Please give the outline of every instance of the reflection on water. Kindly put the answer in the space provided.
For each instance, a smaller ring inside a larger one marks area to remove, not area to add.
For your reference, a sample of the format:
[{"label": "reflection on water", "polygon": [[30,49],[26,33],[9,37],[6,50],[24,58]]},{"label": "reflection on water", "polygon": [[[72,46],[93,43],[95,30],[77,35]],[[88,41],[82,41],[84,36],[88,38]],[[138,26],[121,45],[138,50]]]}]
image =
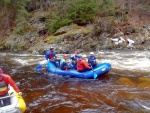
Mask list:
[{"label": "reflection on water", "polygon": [[41,55],[37,56],[35,55],[25,54],[1,53],[0,65],[4,70],[6,72],[11,75],[16,82],[21,84],[19,86],[23,93],[23,97],[27,105],[26,113],[87,113],[93,113],[110,112],[114,113],[131,112],[141,113],[142,112],[146,113],[150,112],[150,99],[149,101],[150,93],[150,69],[149,71],[150,65],[144,62],[149,62],[150,60],[149,58],[150,52],[146,52],[140,51],[142,52],[118,51],[101,51],[97,53],[98,60],[101,64],[101,62],[108,62],[112,64],[112,70],[107,74],[99,79],[95,80],[91,79],[82,79],[58,76],[47,73],[45,69],[38,73],[35,72],[35,67],[39,64],[44,62],[44,57]]}]

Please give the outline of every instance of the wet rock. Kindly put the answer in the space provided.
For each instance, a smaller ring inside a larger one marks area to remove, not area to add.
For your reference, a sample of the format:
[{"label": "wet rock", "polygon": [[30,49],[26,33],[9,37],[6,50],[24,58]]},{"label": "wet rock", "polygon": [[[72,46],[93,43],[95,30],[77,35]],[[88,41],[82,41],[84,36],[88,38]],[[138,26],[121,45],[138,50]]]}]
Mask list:
[{"label": "wet rock", "polygon": [[134,84],[129,78],[122,77],[118,80],[120,84],[124,85],[135,86],[135,82]]},{"label": "wet rock", "polygon": [[43,29],[38,32],[39,36],[41,36],[45,35],[48,31],[48,29]]},{"label": "wet rock", "polygon": [[133,48],[133,45],[135,41],[128,38],[127,41],[128,45],[126,46],[129,48]]},{"label": "wet rock", "polygon": [[72,30],[75,29],[71,26],[65,26],[57,30],[54,34],[54,36],[55,36],[67,33],[67,32]]},{"label": "wet rock", "polygon": [[[131,35],[124,35],[123,33],[118,30],[119,31],[114,34],[109,29],[110,25],[108,23],[104,22],[99,22],[95,25],[91,24],[87,25],[87,28],[82,26],[72,25],[63,27],[56,31],[55,36],[50,36],[47,38],[45,34],[47,33],[47,29],[45,29],[45,25],[38,20],[34,20],[34,22],[32,22],[32,26],[37,28],[36,29],[36,30],[28,32],[28,33],[23,36],[12,36],[9,40],[8,39],[4,45],[5,45],[5,49],[13,49],[17,50],[18,49],[25,49],[29,51],[34,54],[36,54],[36,52],[40,54],[41,52],[42,54],[47,50],[48,50],[51,45],[55,45],[56,49],[58,53],[70,53],[76,51],[74,50],[87,51],[94,51],[102,49],[128,49],[127,47],[134,49],[150,49],[150,31],[145,28],[139,31],[141,32],[137,34],[131,33]],[[129,44],[129,39],[134,41],[134,43],[130,44]],[[0,48],[4,48],[1,46]],[[20,43],[19,45],[17,44]]]},{"label": "wet rock", "polygon": [[125,34],[123,32],[119,32],[117,33],[116,33],[111,37],[115,38],[123,36]]},{"label": "wet rock", "polygon": [[34,50],[33,50],[32,54],[38,55],[40,53],[38,51]]},{"label": "wet rock", "polygon": [[150,83],[150,78],[144,77],[139,77],[138,79],[139,83],[148,82]]},{"label": "wet rock", "polygon": [[150,86],[149,82],[141,82],[143,83],[139,83],[138,85],[141,89],[142,88],[150,89]]},{"label": "wet rock", "polygon": [[124,35],[132,35],[130,34],[135,33],[135,29],[131,28],[132,29],[127,29],[129,30],[125,31]]},{"label": "wet rock", "polygon": [[62,30],[60,31],[58,31],[54,33],[54,36],[61,35],[67,33],[66,31]]},{"label": "wet rock", "polygon": [[46,17],[42,17],[40,18],[39,19],[40,22],[45,22],[46,21]]}]

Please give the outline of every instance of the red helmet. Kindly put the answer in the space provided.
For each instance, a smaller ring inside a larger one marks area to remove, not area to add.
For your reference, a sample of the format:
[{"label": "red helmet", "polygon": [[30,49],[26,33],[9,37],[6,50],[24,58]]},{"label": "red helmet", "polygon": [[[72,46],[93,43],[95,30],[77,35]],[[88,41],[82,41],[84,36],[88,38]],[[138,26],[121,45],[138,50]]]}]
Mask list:
[{"label": "red helmet", "polygon": [[0,67],[0,75],[4,74],[3,73],[3,71]]}]

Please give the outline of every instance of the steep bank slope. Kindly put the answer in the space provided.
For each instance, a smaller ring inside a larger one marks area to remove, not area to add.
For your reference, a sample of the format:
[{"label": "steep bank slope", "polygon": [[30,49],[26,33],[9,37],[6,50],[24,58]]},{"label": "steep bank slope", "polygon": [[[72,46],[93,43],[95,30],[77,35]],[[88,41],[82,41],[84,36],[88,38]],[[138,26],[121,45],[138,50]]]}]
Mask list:
[{"label": "steep bank slope", "polygon": [[[53,45],[60,52],[71,52],[77,49],[81,51],[85,51],[105,49],[130,49],[128,48],[137,49],[149,49],[150,41],[149,42],[150,33],[149,35],[150,16],[149,12],[146,12],[144,8],[140,8],[143,6],[139,6],[139,0],[131,0],[130,2],[127,0],[116,0],[118,5],[117,10],[118,8],[118,16],[114,17],[115,16],[110,16],[98,15],[97,19],[92,23],[89,24],[85,26],[80,26],[73,24],[72,25],[63,27],[56,31],[57,32],[53,35],[49,35],[47,32],[46,19],[47,12],[41,12],[37,10],[38,11],[32,12],[31,16],[28,20],[28,24],[30,24],[30,26],[25,34],[20,35],[16,35],[12,33],[10,34],[3,29],[3,27],[0,27],[0,49],[3,50],[14,50],[12,51],[25,50],[37,53],[37,52],[41,53],[48,49],[49,49],[50,45]],[[129,44],[129,39],[133,40],[134,42],[133,44]],[[13,30],[14,24],[11,24],[12,32]],[[2,24],[2,18],[0,21]],[[143,3],[150,4],[146,2],[145,2]],[[145,28],[142,27],[144,26]]]}]

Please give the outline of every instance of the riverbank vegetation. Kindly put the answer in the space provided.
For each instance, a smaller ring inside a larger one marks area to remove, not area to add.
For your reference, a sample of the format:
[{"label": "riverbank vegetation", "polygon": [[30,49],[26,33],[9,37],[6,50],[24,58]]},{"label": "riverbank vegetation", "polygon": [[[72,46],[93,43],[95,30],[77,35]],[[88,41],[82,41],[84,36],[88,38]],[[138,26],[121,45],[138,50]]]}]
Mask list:
[{"label": "riverbank vegetation", "polygon": [[[89,24],[95,24],[100,21],[104,21],[108,23],[112,26],[108,31],[114,30],[113,27],[116,28],[124,33],[128,33],[132,32],[137,33],[140,31],[138,27],[140,27],[147,24],[149,20],[148,21],[148,17],[150,13],[149,3],[150,4],[148,0],[14,0],[16,1],[10,0],[1,0],[0,3],[0,42],[1,40],[0,47],[2,49],[8,49],[13,48],[9,46],[15,45],[14,41],[17,40],[16,44],[19,43],[19,40],[25,41],[29,40],[27,43],[33,43],[29,46],[33,46],[35,42],[37,43],[43,40],[48,37],[55,34],[57,30],[65,26],[68,26],[74,24],[84,27]],[[22,43],[19,46],[20,49],[27,49],[29,45]],[[137,23],[138,19],[142,22]],[[4,45],[8,45],[5,48]],[[20,39],[15,39],[19,37]],[[140,20],[144,19],[143,21]]]},{"label": "riverbank vegetation", "polygon": [[49,33],[53,33],[58,29],[64,26],[71,24],[71,23],[75,23],[79,25],[84,25],[88,23],[89,22],[93,22],[96,17],[96,13],[97,15],[101,14],[106,15],[108,16],[113,15],[115,16],[116,12],[115,7],[115,2],[112,0],[109,1],[105,0],[56,0],[24,0],[22,1],[18,0],[14,1],[10,0],[2,0],[0,3],[1,9],[0,14],[1,12],[0,18],[1,16],[1,24],[2,24],[1,28],[4,28],[9,34],[13,29],[13,33],[18,34],[22,34],[29,31],[31,26],[30,26],[28,22],[29,18],[30,18],[34,15],[31,15],[37,13],[39,14],[35,16],[41,17],[41,21],[46,21],[47,26]]}]

